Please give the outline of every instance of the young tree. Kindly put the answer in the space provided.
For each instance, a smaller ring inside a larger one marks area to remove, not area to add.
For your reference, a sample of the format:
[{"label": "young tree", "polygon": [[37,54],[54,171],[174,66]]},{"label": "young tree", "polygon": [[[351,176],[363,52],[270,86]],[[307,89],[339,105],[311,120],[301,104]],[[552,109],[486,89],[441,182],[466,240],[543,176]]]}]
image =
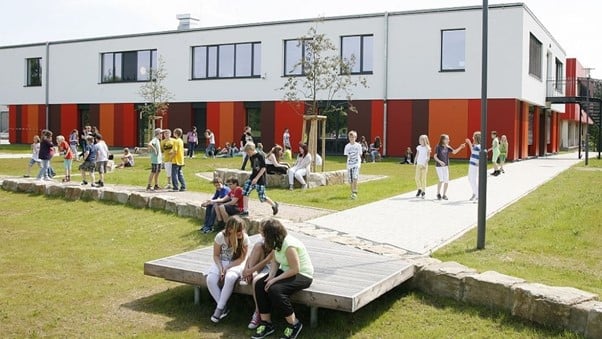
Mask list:
[{"label": "young tree", "polygon": [[169,100],[173,98],[172,94],[165,85],[164,82],[167,77],[167,73],[165,69],[165,64],[163,58],[159,57],[156,69],[152,68],[148,70],[149,74],[149,81],[144,83],[138,90],[139,95],[144,99],[145,103],[139,109],[140,118],[142,121],[146,121],[145,136],[146,141],[151,139],[155,126],[156,120],[166,114],[169,106]]},{"label": "young tree", "polygon": [[[303,76],[294,76],[288,77],[284,85],[280,88],[284,93],[284,100],[295,103],[294,107],[301,107],[306,118],[310,122],[307,134],[302,137],[308,144],[309,151],[312,155],[312,170],[315,170],[315,162],[318,138],[317,127],[317,120],[325,122],[325,115],[333,113],[338,117],[346,115],[348,111],[357,113],[357,109],[352,105],[353,89],[359,86],[368,87],[365,77],[352,77],[351,70],[355,62],[354,54],[349,60],[342,58],[333,42],[322,33],[318,33],[317,26],[320,21],[316,21],[306,34],[298,38],[298,45],[304,52],[304,58],[294,65],[292,69],[300,69]],[[323,138],[322,147],[322,157],[325,158],[325,146]],[[306,122],[304,120],[304,132]],[[346,104],[341,104],[342,100]]]}]

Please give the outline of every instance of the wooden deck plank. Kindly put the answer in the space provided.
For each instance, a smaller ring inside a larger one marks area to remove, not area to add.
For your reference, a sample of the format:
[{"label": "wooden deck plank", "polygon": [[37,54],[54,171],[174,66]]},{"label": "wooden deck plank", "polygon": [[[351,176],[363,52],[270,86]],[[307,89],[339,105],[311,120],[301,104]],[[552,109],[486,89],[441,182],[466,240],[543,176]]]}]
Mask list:
[{"label": "wooden deck plank", "polygon": [[[410,278],[414,272],[414,267],[403,260],[383,256],[327,241],[298,234],[293,234],[305,244],[315,267],[314,282],[308,289],[296,293],[292,298],[293,302],[301,303],[311,306],[353,312]],[[207,247],[147,262],[143,265],[145,274],[191,285],[206,287],[206,280],[205,275],[212,263],[212,247]],[[251,287],[246,285],[236,285],[235,293],[252,294]],[[256,242],[259,236],[252,236],[251,241]]]}]

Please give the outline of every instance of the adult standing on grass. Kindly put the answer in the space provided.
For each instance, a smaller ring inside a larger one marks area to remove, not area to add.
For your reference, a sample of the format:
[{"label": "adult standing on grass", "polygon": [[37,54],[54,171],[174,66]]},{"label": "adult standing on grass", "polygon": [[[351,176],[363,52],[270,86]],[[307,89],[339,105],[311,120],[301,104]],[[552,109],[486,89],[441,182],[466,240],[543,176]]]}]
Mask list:
[{"label": "adult standing on grass", "polygon": [[506,135],[502,135],[501,137],[499,149],[500,150],[499,163],[499,169],[501,173],[505,173],[503,167],[505,163],[507,158],[507,154],[509,146],[508,140]]},{"label": "adult standing on grass", "polygon": [[[160,188],[158,184],[159,176],[161,170],[162,154],[160,144],[160,138],[162,131],[161,127],[154,130],[154,136],[148,144],[148,148],[150,157],[151,167],[151,171],[149,175],[146,191],[154,190],[159,190]],[[154,181],[154,187],[152,184]]]},{"label": "adult standing on grass", "polygon": [[471,150],[468,172],[468,179],[472,189],[472,195],[470,201],[478,201],[478,183],[479,161],[479,155],[481,148],[480,144],[481,140],[481,132],[476,130],[473,134],[472,141],[468,137],[465,141],[468,146]]},{"label": "adult standing on grass", "polygon": [[60,154],[62,154],[64,158],[63,167],[64,165],[65,175],[62,182],[70,182],[70,177],[73,159],[75,154],[72,150],[71,146],[65,139],[63,135],[58,135],[56,138],[57,143]]},{"label": "adult standing on grass", "polygon": [[423,200],[425,197],[426,183],[427,179],[428,167],[428,163],[430,159],[431,148],[430,147],[429,140],[427,135],[421,135],[419,138],[419,144],[416,148],[416,152],[415,163],[416,168],[415,179],[418,190],[417,191],[416,197],[421,197]]},{"label": "adult standing on grass", "polygon": [[41,139],[40,144],[39,154],[38,155],[41,162],[41,167],[37,177],[38,180],[44,180],[49,181],[53,180],[49,177],[50,169],[50,162],[53,156],[54,150],[54,146],[52,142],[52,132],[48,130],[43,130]]},{"label": "adult standing on grass", "polygon": [[346,164],[347,170],[348,179],[350,184],[351,190],[351,199],[356,199],[358,190],[357,185],[359,178],[360,173],[361,161],[362,147],[360,143],[356,142],[357,138],[357,131],[351,130],[348,134],[349,141],[346,145],[344,149],[344,154],[347,158]]},{"label": "adult standing on grass", "polygon": [[202,203],[202,207],[205,207],[205,211],[204,226],[199,230],[203,233],[207,233],[211,232],[216,218],[216,207],[219,201],[227,196],[230,191],[229,187],[223,185],[221,178],[213,178],[213,184],[216,188],[214,195],[208,200]]},{"label": "adult standing on grass", "polygon": [[249,206],[249,196],[252,190],[256,189],[260,202],[268,202],[271,206],[274,215],[278,214],[278,203],[273,201],[265,194],[266,184],[266,169],[265,159],[261,154],[257,152],[254,143],[247,143],[244,148],[244,150],[250,161],[252,168],[252,173],[246,181],[243,188],[243,197],[244,211],[239,215],[244,216],[249,216],[248,208]]},{"label": "adult standing on grass", "polygon": [[197,130],[196,126],[192,126],[191,130],[186,134],[186,138],[188,146],[188,150],[187,155],[191,158],[193,158],[195,149],[198,145],[198,137]]},{"label": "adult standing on grass", "polygon": [[183,130],[177,127],[174,131],[174,138],[172,151],[173,156],[172,161],[172,191],[186,191],[186,185],[183,174],[184,158],[184,146],[182,138]]},{"label": "adult standing on grass", "polygon": [[274,332],[271,316],[273,311],[277,310],[284,315],[288,325],[282,338],[297,338],[303,326],[296,316],[289,297],[297,291],[308,288],[313,281],[314,268],[308,253],[303,243],[296,238],[288,234],[284,226],[277,220],[271,218],[263,223],[263,229],[266,251],[274,251],[268,276],[256,282],[254,290],[260,315],[261,321],[253,338],[257,339],[266,337]]},{"label": "adult standing on grass", "polygon": [[107,166],[109,158],[109,150],[107,145],[103,139],[102,135],[98,132],[96,135],[96,144],[97,154],[96,169],[99,174],[99,180],[96,184],[92,183],[91,186],[94,187],[104,187],[105,175],[107,171]]},{"label": "adult standing on grass", "polygon": [[212,322],[217,323],[228,315],[229,311],[226,307],[235,285],[238,281],[242,274],[243,266],[248,251],[249,239],[245,231],[245,224],[244,220],[237,216],[233,216],[228,219],[224,230],[218,233],[215,237],[213,248],[213,264],[210,269],[207,276],[207,284],[210,294],[217,303],[216,308],[210,319]]},{"label": "adult standing on grass", "polygon": [[[463,143],[456,149],[455,149],[449,145],[450,139],[447,134],[441,134],[439,142],[435,149],[434,154],[434,158],[436,162],[436,170],[439,180],[437,188],[437,200],[449,200],[446,194],[447,192],[449,180],[449,151],[453,154],[457,154],[461,150],[465,148],[465,144]],[[443,195],[441,195],[441,189],[443,186]]]},{"label": "adult standing on grass", "polygon": [[163,129],[163,137],[160,143],[163,156],[163,163],[166,175],[167,181],[166,189],[171,189],[171,185],[172,181],[171,177],[172,173],[172,160],[173,156],[172,152],[173,146],[173,138],[171,138],[171,131],[168,129]]}]

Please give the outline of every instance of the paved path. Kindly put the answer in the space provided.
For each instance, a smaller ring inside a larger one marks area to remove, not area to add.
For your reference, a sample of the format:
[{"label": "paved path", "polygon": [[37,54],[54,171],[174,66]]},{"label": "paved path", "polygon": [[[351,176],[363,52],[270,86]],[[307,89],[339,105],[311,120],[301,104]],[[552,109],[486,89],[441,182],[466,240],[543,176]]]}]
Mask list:
[{"label": "paved path", "polygon": [[[466,176],[450,182],[448,192],[449,200],[437,201],[436,196],[436,185],[426,188],[426,199],[415,198],[415,192],[402,194],[391,198],[320,217],[306,222],[320,228],[329,229],[348,234],[374,242],[391,245],[415,254],[426,255],[456,239],[475,226],[477,221],[477,204],[469,201],[471,190]],[[496,177],[488,176],[487,214],[488,218],[580,161],[574,153],[570,153],[511,163],[505,166],[506,173]]]}]

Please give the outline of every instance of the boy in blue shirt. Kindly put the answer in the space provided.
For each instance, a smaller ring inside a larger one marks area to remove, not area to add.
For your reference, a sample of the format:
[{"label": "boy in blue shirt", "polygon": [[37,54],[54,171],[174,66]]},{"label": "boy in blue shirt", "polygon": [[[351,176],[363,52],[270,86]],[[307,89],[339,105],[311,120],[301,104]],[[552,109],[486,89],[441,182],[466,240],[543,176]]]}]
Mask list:
[{"label": "boy in blue shirt", "polygon": [[221,178],[213,178],[213,185],[215,186],[216,190],[214,194],[211,199],[204,202],[202,206],[206,208],[205,216],[204,221],[204,226],[199,230],[203,233],[208,233],[212,231],[216,216],[216,212],[214,206],[222,199],[227,196],[230,191],[230,188],[223,185]]}]

